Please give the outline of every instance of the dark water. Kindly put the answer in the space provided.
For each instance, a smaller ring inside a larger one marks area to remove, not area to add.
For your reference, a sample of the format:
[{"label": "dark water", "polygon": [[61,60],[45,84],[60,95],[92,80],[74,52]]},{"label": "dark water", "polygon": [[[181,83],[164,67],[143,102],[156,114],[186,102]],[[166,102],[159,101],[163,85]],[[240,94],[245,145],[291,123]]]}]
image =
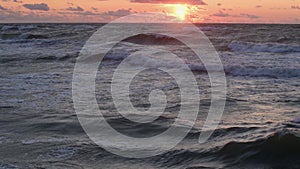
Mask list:
[{"label": "dark water", "polygon": [[[210,104],[210,84],[204,66],[200,63],[188,59],[189,51],[174,39],[152,35],[140,35],[126,39],[111,50],[105,57],[99,69],[96,82],[97,100],[100,108],[105,114],[106,120],[116,129],[125,134],[136,137],[149,137],[164,131],[172,125],[180,107],[178,93],[178,87],[173,79],[161,72],[150,70],[137,76],[130,89],[132,93],[131,98],[132,104],[138,108],[145,108],[149,107],[148,95],[152,89],[160,89],[167,93],[168,103],[164,114],[157,120],[151,123],[143,124],[135,124],[119,116],[113,106],[110,94],[110,79],[115,69],[122,60],[131,53],[140,49],[142,45],[167,47],[176,54],[187,58],[188,64],[193,71],[201,90],[201,99],[200,108],[195,126],[183,141],[176,147],[163,154],[154,157],[143,159],[128,159],[111,154],[92,142],[85,133],[79,123],[73,106],[72,95],[72,82],[73,70],[77,56],[88,38],[99,28],[102,24],[33,24],[21,25],[1,25],[0,42],[0,95],[0,168],[300,168],[300,91],[300,25],[245,25],[207,24],[197,25],[209,37],[219,54],[224,65],[228,86],[228,92],[225,111],[219,126],[210,139],[204,144],[198,144],[198,138]],[[148,57],[140,57],[131,64],[141,64],[149,61]],[[151,62],[155,64],[170,66],[170,61],[166,59],[159,63]],[[138,83],[140,78],[144,80],[142,84]]]}]

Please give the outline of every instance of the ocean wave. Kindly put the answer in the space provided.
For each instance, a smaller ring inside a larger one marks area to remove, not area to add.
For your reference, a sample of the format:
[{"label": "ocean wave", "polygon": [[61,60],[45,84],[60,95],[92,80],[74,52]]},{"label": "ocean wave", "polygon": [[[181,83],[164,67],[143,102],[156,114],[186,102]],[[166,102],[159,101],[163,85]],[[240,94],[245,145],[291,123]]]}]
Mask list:
[{"label": "ocean wave", "polygon": [[283,77],[285,78],[300,77],[300,68],[283,68],[259,67],[247,67],[240,65],[229,65],[231,66],[226,66],[225,69],[226,74],[236,76],[241,76],[260,77],[281,78]]},{"label": "ocean wave", "polygon": [[[236,76],[262,77],[275,78],[289,78],[300,77],[300,68],[284,67],[275,67],[259,66],[261,67],[255,66],[232,65],[225,65],[224,70],[227,75]],[[156,68],[162,67],[171,68],[183,68],[182,64],[171,60],[165,59],[168,57],[160,57],[163,59],[154,58],[146,56],[140,54],[136,54],[126,62],[134,66],[140,66]],[[195,72],[202,73],[207,73],[206,67],[202,64],[186,63],[190,70]],[[112,55],[105,56],[104,60],[123,60],[126,56],[121,53],[118,54],[116,53]],[[209,71],[220,71],[220,67],[209,67]]]},{"label": "ocean wave", "polygon": [[29,145],[41,143],[48,143],[61,142],[65,142],[69,140],[62,138],[49,137],[51,138],[34,139],[22,140],[21,139],[21,143],[24,145]]},{"label": "ocean wave", "polygon": [[174,38],[168,36],[156,34],[139,34],[128,38],[124,40],[122,41],[124,41],[137,44],[150,45],[181,45],[182,43]]},{"label": "ocean wave", "polygon": [[38,28],[38,26],[36,25],[23,25],[25,26],[20,26],[19,25],[18,30],[22,31],[27,30],[34,30]]},{"label": "ocean wave", "polygon": [[28,30],[32,30],[37,29],[37,25],[6,25],[2,27],[1,30],[4,31],[17,30],[21,31]]},{"label": "ocean wave", "polygon": [[182,31],[186,33],[192,33],[200,31],[199,30],[199,29],[194,27],[188,26],[185,27],[184,28],[183,26]]},{"label": "ocean wave", "polygon": [[2,33],[4,34],[0,34],[0,40],[7,40],[18,39],[21,34],[17,33]]},{"label": "ocean wave", "polygon": [[[66,53],[59,55],[47,55],[39,56],[36,58],[35,59],[35,60],[42,61],[64,61],[69,59],[76,58],[78,56],[78,52],[73,52],[75,53]],[[1,60],[0,62],[1,64]]]},{"label": "ocean wave", "polygon": [[18,30],[18,26],[14,26],[6,25],[2,27],[1,30],[3,31],[14,30]]},{"label": "ocean wave", "polygon": [[[159,118],[154,121],[150,123],[143,123],[145,124],[140,123],[136,123],[129,120],[123,117],[113,118],[108,118],[106,119],[108,123],[112,126],[118,131],[124,134],[135,137],[140,138],[151,137],[161,133],[168,129],[168,128],[174,121],[174,119],[165,117],[164,116],[160,116]],[[130,117],[139,118],[139,116],[137,115],[129,115]]]},{"label": "ocean wave", "polygon": [[[216,129],[213,133],[211,137],[211,138],[227,136],[230,134],[235,135],[235,134],[239,134],[248,132],[260,129],[260,127],[256,126],[251,126],[247,127],[236,127],[220,128]],[[201,131],[196,130],[196,132],[194,132],[192,131],[188,133],[187,138],[192,139],[196,139],[200,137]]]},{"label": "ocean wave", "polygon": [[295,123],[300,123],[300,116],[296,117],[291,121]]},{"label": "ocean wave", "polygon": [[154,159],[159,163],[170,166],[182,165],[188,162],[191,164],[195,162],[207,159],[221,162],[227,166],[233,166],[237,164],[242,164],[251,166],[255,166],[257,164],[263,164],[267,166],[279,166],[275,164],[285,164],[283,168],[287,168],[289,166],[297,166],[300,162],[296,160],[300,155],[300,138],[290,132],[286,130],[280,130],[262,138],[252,141],[246,141],[242,142],[234,141],[230,141],[226,143],[222,146],[216,147],[208,147],[201,149],[181,149],[173,150],[161,155]]},{"label": "ocean wave", "polygon": [[47,155],[51,158],[53,158],[61,160],[66,160],[74,156],[80,149],[79,147],[71,146],[69,147],[60,147],[56,149],[51,150]]},{"label": "ocean wave", "polygon": [[300,129],[300,116],[299,116],[297,117],[296,117],[290,121],[284,124],[287,125],[285,126],[295,129]]},{"label": "ocean wave", "polygon": [[38,34],[22,33],[24,34],[16,33],[9,33],[11,34],[2,33],[4,34],[0,34],[0,40],[10,41],[14,42],[18,42],[24,40],[41,39],[48,39],[48,36],[44,35]]},{"label": "ocean wave", "polygon": [[229,28],[223,27],[219,27],[207,26],[203,26],[205,27],[201,27],[199,28],[203,31],[212,31],[225,30],[229,30]]},{"label": "ocean wave", "polygon": [[251,142],[240,142],[232,141],[223,146],[223,147],[215,153],[220,158],[225,160],[228,159],[232,159],[236,160],[239,159],[239,161],[250,160],[268,161],[271,162],[275,160],[285,160],[285,158],[295,158],[300,156],[300,138],[288,131],[282,130],[284,131],[278,131],[270,135],[263,139],[259,139]]},{"label": "ocean wave", "polygon": [[298,45],[287,44],[271,43],[258,43],[248,42],[236,41],[232,41],[228,46],[232,51],[239,52],[260,52],[279,53],[287,53],[300,52],[300,46]]},{"label": "ocean wave", "polygon": [[26,34],[21,34],[19,37],[19,39],[48,39],[48,37],[44,35],[37,34],[33,34],[25,33]]},{"label": "ocean wave", "polygon": [[[127,59],[126,63],[131,65],[134,66],[142,66],[146,68],[158,68],[162,67],[169,68],[185,68],[186,65],[193,71],[202,72],[206,72],[206,69],[204,65],[198,65],[194,63],[184,65],[182,63],[174,61],[169,57],[168,53],[162,53],[149,50],[151,51],[147,54],[148,53],[142,53],[138,52],[131,55],[131,57]],[[104,58],[104,60],[121,60],[125,59],[129,54],[127,53],[133,52],[128,50],[126,54],[119,52],[111,53],[107,54]],[[215,69],[211,68],[209,69],[213,70]],[[220,70],[217,67],[216,70]]]},{"label": "ocean wave", "polygon": [[97,28],[97,26],[89,25],[75,25],[71,27],[76,30],[86,30],[93,29]]},{"label": "ocean wave", "polygon": [[19,167],[13,164],[9,163],[0,163],[0,168],[3,169],[18,169]]}]

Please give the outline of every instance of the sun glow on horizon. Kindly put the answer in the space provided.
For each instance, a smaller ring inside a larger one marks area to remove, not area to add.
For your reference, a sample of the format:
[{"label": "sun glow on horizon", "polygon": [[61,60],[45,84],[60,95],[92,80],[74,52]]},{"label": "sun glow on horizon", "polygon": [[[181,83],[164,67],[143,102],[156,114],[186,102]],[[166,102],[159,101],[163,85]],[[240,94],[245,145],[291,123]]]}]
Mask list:
[{"label": "sun glow on horizon", "polygon": [[186,5],[178,4],[175,6],[174,12],[176,17],[181,20],[185,20],[186,19],[187,11],[188,9]]},{"label": "sun glow on horizon", "polygon": [[0,11],[1,15],[0,19],[0,23],[10,23],[53,22],[93,22],[107,23],[124,16],[139,13],[160,13],[166,16],[165,19],[178,22],[205,23],[265,23],[300,24],[300,17],[299,13],[300,5],[296,1],[300,0],[275,1],[271,0],[235,1],[215,0],[211,1],[207,0],[125,0],[121,2],[114,0],[98,0],[94,1],[72,0],[51,1],[49,0],[28,0],[24,1],[18,0],[0,0]]}]

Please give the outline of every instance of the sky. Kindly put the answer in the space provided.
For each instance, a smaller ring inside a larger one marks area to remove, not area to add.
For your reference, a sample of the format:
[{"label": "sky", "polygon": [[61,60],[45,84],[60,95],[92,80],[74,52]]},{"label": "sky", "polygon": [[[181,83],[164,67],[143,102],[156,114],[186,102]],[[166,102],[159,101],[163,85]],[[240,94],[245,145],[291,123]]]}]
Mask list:
[{"label": "sky", "polygon": [[33,22],[110,22],[120,17],[136,13],[151,12],[157,12],[178,19],[198,23],[283,23],[300,24],[300,0],[0,0],[0,23],[7,23],[22,22],[22,23]]}]

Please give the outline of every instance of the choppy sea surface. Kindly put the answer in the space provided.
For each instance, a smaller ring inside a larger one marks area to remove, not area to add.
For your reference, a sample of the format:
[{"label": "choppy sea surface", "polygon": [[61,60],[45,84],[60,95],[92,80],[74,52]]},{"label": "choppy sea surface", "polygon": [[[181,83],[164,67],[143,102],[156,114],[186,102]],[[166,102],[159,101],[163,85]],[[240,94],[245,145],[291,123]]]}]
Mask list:
[{"label": "choppy sea surface", "polygon": [[[198,144],[198,138],[210,104],[210,83],[205,68],[202,63],[189,59],[193,54],[187,48],[172,38],[150,34],[142,34],[125,39],[114,47],[104,58],[99,68],[96,80],[96,89],[97,101],[107,120],[112,127],[125,134],[135,137],[150,137],[164,131],[172,125],[180,108],[180,101],[178,85],[174,79],[162,72],[152,69],[141,73],[134,79],[130,88],[132,105],[140,109],[149,107],[149,91],[156,89],[164,90],[168,99],[167,106],[160,118],[150,123],[142,124],[133,123],[120,116],[114,107],[110,93],[110,82],[114,71],[124,58],[137,51],[145,45],[171,50],[175,54],[184,58],[192,71],[199,85],[201,101],[197,120],[192,130],[178,146],[160,155],[143,159],[130,159],[111,154],[91,141],[85,133],[78,120],[73,106],[72,95],[72,81],[74,65],[81,49],[90,36],[104,24],[1,24],[0,30],[0,168],[128,168],[132,169],[149,168],[290,168],[300,168],[300,30],[300,25],[208,24],[201,24],[197,25],[211,41],[218,52],[222,61],[227,80],[227,90],[226,105],[222,119],[217,129],[206,143]],[[177,66],[164,53],[151,51],[155,57],[162,57],[162,61],[156,62],[142,53],[135,60],[131,60],[132,65],[138,65],[150,62],[154,65]],[[182,31],[182,36],[189,36],[189,28]]]}]

